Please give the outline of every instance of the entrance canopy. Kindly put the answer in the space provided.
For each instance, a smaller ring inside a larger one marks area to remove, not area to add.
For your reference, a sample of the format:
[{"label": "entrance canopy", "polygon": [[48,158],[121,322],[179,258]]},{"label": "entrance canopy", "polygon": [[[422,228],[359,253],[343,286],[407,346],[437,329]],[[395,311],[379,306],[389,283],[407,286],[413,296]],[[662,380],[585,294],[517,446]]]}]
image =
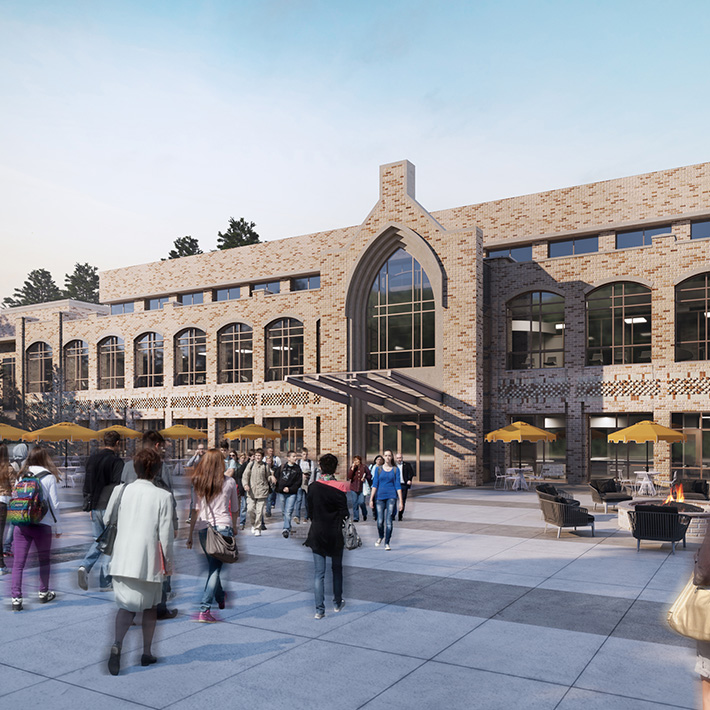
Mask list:
[{"label": "entrance canopy", "polygon": [[287,382],[325,398],[350,406],[354,398],[362,400],[372,405],[387,408],[389,402],[424,411],[423,403],[427,402],[442,403],[444,394],[436,388],[395,370],[379,370],[373,371],[338,373],[322,373],[306,375],[290,375],[285,378]]}]

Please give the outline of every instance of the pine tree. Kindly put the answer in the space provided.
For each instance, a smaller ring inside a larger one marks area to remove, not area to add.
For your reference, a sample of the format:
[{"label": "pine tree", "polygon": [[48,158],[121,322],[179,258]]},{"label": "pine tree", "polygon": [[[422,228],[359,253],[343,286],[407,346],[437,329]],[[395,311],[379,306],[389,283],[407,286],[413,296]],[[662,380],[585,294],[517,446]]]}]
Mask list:
[{"label": "pine tree", "polygon": [[76,263],[73,273],[65,275],[65,297],[90,303],[99,303],[99,279],[97,267],[92,266],[87,263],[82,264]]},{"label": "pine tree", "polygon": [[30,272],[22,287],[15,288],[13,296],[5,297],[2,304],[6,307],[11,307],[29,305],[46,302],[60,300],[65,296],[55,282],[50,272],[44,269],[35,269]]},{"label": "pine tree", "polygon": [[218,232],[217,246],[219,250],[224,250],[247,245],[260,243],[259,235],[254,231],[255,223],[246,221],[242,216],[238,221],[230,217],[229,222],[229,227],[225,233]]},{"label": "pine tree", "polygon": [[174,259],[203,253],[199,246],[198,240],[190,236],[186,236],[175,239],[174,243],[174,248],[169,251],[168,259]]}]

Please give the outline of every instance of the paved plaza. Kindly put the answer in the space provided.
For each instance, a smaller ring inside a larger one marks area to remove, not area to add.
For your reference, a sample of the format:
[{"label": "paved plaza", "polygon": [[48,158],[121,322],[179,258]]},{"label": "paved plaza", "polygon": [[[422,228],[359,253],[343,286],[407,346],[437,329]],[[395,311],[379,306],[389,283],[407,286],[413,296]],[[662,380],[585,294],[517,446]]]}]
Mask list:
[{"label": "paved plaza", "polygon": [[[192,622],[204,581],[202,552],[188,551],[181,536],[173,582],[178,618],[159,623],[153,650],[160,661],[148,669],[140,666],[141,641],[139,627],[129,630],[124,645],[121,675],[109,676],[106,665],[115,610],[111,595],[97,591],[98,569],[93,570],[89,593],[76,586],[76,568],[90,539],[89,517],[78,509],[78,490],[64,488],[64,534],[57,544],[51,585],[58,593],[56,602],[42,606],[35,601],[36,569],[28,570],[24,613],[9,612],[9,577],[4,577],[0,643],[0,707],[70,709],[237,707],[249,708],[406,710],[429,708],[636,710],[699,707],[699,679],[694,673],[694,646],[665,627],[666,608],[690,575],[696,543],[671,555],[670,546],[644,542],[640,554],[629,533],[618,528],[615,513],[596,512],[596,538],[588,530],[545,533],[535,493],[469,489],[418,488],[408,502],[406,520],[396,524],[390,553],[374,546],[377,531],[371,519],[358,525],[364,547],[344,554],[346,607],[336,615],[329,604],[324,620],[314,620],[311,552],[302,545],[308,527],[302,523],[288,540],[281,537],[281,516],[277,510],[261,539],[243,533],[238,537],[244,560],[224,571],[229,600],[218,625]],[[569,489],[591,510],[591,498],[581,486]],[[179,505],[186,509],[186,482],[180,481]]]}]

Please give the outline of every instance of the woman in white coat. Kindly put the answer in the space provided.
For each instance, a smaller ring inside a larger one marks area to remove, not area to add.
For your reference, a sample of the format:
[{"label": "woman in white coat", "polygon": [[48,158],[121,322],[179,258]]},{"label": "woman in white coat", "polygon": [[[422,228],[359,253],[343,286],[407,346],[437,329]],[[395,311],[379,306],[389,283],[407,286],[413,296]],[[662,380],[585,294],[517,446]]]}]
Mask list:
[{"label": "woman in white coat", "polygon": [[[152,655],[151,648],[156,622],[156,606],[161,600],[163,578],[171,572],[173,552],[173,505],[171,493],[152,484],[152,480],[160,468],[161,460],[154,450],[145,449],[135,454],[134,463],[137,479],[132,483],[114,488],[104,519],[110,520],[114,508],[118,504],[117,532],[109,568],[113,581],[114,596],[118,607],[115,623],[115,642],[111,649],[108,664],[109,672],[113,675],[119,674],[122,642],[135,617],[136,612],[142,612],[143,651],[141,666],[148,666],[158,660]],[[123,495],[118,503],[122,489]]]}]

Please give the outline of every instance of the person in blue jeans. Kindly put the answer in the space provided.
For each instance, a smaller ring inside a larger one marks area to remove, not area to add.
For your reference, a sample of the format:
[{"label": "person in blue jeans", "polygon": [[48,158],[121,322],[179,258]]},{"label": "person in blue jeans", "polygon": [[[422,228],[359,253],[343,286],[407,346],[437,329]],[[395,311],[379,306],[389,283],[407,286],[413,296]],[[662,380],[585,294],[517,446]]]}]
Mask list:
[{"label": "person in blue jeans", "polygon": [[219,608],[224,610],[226,603],[226,595],[221,582],[221,571],[223,562],[206,553],[207,528],[211,524],[219,533],[230,537],[236,534],[239,500],[236,482],[231,476],[226,476],[222,452],[216,449],[211,449],[206,453],[193,473],[192,479],[198,506],[191,511],[191,522],[187,542],[188,549],[192,549],[194,532],[197,526],[200,544],[206,557],[208,566],[207,578],[201,599],[199,614],[195,620],[204,623],[214,623],[220,620],[211,614],[212,603],[216,600]]},{"label": "person in blue jeans", "polygon": [[[114,431],[107,431],[103,438],[104,447],[89,457],[86,464],[86,473],[83,487],[84,503],[84,510],[90,511],[93,541],[76,573],[79,587],[84,590],[88,590],[88,577],[91,570],[102,555],[96,540],[103,532],[106,526],[105,511],[114,488],[120,484],[125,462],[118,456],[121,446],[121,435]],[[99,585],[101,591],[109,591],[112,586],[112,579],[106,571],[108,560],[106,557],[101,563]]]},{"label": "person in blue jeans", "polygon": [[239,516],[239,529],[243,530],[245,527],[247,511],[247,500],[246,493],[243,487],[242,476],[249,461],[253,456],[253,449],[248,455],[242,451],[238,455],[238,463],[234,473],[233,477],[236,482],[240,501]]},{"label": "person in blue jeans", "polygon": [[378,539],[375,545],[380,546],[384,540],[386,550],[391,550],[390,543],[392,532],[392,523],[397,503],[399,512],[403,510],[403,502],[399,470],[395,464],[393,452],[387,449],[384,453],[384,464],[374,467],[371,494],[371,505],[376,506],[377,516]]},{"label": "person in blue jeans", "polygon": [[342,559],[344,544],[342,525],[344,520],[349,514],[346,496],[344,492],[330,483],[336,483],[333,479],[337,468],[338,460],[333,454],[325,454],[319,461],[321,472],[325,478],[309,485],[307,497],[307,510],[311,525],[305,545],[311,548],[313,554],[315,571],[314,575],[315,619],[322,619],[325,614],[324,586],[326,566],[326,557],[331,557],[334,612],[340,612],[345,604],[343,593]]},{"label": "person in blue jeans", "polygon": [[302,471],[297,462],[296,451],[290,450],[287,455],[287,461],[278,472],[274,471],[270,479],[276,493],[280,508],[283,512],[283,527],[282,534],[284,538],[288,538],[291,530],[291,520],[302,480]]}]

